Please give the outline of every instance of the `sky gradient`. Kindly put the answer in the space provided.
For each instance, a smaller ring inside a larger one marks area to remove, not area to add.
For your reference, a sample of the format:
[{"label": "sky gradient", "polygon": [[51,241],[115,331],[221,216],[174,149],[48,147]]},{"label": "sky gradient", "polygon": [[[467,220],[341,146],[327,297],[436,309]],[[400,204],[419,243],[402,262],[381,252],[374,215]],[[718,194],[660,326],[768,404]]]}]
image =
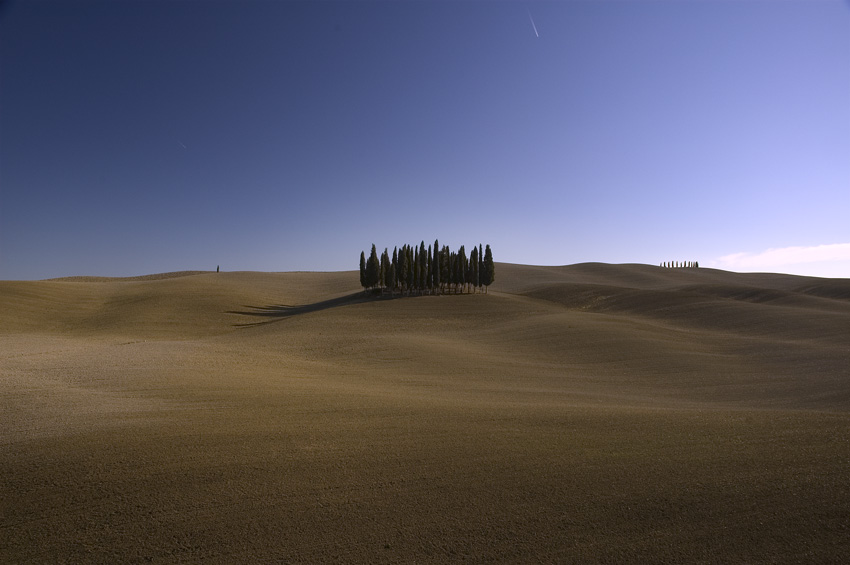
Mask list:
[{"label": "sky gradient", "polygon": [[7,2],[0,4],[0,279],[35,279],[74,275],[126,276],[176,270],[356,270],[361,250],[439,239],[452,247],[489,242],[497,261],[553,265],[593,261],[617,263],[696,260],[705,267],[850,277],[850,3],[843,0],[711,1],[405,2],[131,1],[116,2]]}]

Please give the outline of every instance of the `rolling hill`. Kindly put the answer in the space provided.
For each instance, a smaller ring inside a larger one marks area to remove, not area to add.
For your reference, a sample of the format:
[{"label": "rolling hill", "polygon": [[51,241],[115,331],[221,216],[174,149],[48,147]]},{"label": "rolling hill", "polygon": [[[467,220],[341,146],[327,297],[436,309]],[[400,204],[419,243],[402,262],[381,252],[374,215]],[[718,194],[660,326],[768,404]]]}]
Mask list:
[{"label": "rolling hill", "polygon": [[127,279],[85,278],[0,282],[0,489],[7,495],[0,532],[0,562],[214,561],[349,562],[543,561],[836,562],[850,550],[850,477],[850,280],[629,265],[585,264],[557,267],[499,264],[489,294],[395,298],[363,296],[356,273],[174,273]]}]

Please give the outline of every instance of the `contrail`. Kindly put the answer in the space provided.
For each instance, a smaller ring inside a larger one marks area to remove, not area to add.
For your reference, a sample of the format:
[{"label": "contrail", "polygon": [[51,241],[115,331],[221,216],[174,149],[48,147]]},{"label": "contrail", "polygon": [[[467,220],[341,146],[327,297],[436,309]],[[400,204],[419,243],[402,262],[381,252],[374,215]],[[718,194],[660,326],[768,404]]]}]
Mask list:
[{"label": "contrail", "polygon": [[178,140],[179,141],[177,141],[180,146],[182,146],[183,149],[187,149],[187,146],[185,144]]},{"label": "contrail", "polygon": [[530,21],[534,31],[537,38],[539,38],[539,34],[536,27],[535,23],[531,14],[530,9],[527,8],[528,13]]}]

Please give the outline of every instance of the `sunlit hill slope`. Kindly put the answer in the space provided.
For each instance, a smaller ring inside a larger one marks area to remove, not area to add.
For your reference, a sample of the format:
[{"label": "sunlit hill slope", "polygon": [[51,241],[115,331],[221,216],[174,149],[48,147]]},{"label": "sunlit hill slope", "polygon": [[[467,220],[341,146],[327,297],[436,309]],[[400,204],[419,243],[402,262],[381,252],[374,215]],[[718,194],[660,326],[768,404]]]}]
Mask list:
[{"label": "sunlit hill slope", "polygon": [[[365,364],[369,370],[391,349],[422,360],[421,371],[436,363],[467,364],[487,359],[487,370],[499,375],[506,372],[500,360],[528,367],[544,367],[562,383],[563,393],[577,392],[564,380],[604,374],[604,382],[584,383],[598,393],[630,397],[634,402],[657,401],[671,397],[696,401],[847,409],[850,398],[846,377],[850,328],[850,281],[769,274],[741,274],[705,269],[664,269],[641,265],[584,264],[564,267],[541,267],[499,264],[497,281],[487,295],[368,299],[360,294],[356,273],[177,273],[131,279],[70,278],[52,281],[0,283],[0,331],[8,335],[37,334],[83,337],[183,340],[219,336],[219,343],[303,342],[311,358],[330,360],[345,358],[346,366]],[[289,351],[296,359],[307,354],[303,348]]]}]

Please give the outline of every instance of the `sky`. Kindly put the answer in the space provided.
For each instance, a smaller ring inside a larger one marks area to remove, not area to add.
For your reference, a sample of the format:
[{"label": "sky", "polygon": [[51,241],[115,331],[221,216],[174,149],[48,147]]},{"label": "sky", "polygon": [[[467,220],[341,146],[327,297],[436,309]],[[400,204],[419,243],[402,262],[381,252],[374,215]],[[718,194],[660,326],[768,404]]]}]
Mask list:
[{"label": "sky", "polygon": [[531,264],[699,262],[701,267],[850,278],[850,3],[846,0],[642,0],[311,2],[271,1],[0,1],[0,279],[36,279],[76,275],[126,276],[183,270],[335,271],[358,269],[360,251],[438,240],[452,248],[490,243],[496,261]]}]

